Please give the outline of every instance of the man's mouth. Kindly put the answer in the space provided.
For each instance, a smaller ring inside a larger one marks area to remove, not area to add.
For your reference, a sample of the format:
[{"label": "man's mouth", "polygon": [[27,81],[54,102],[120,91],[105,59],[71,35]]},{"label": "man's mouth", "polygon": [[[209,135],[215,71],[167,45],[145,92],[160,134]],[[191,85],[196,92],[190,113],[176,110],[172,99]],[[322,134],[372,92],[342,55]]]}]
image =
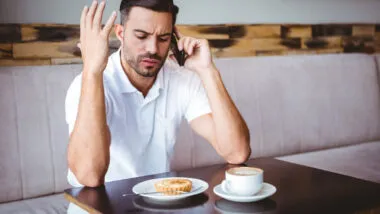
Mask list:
[{"label": "man's mouth", "polygon": [[141,61],[144,65],[149,67],[154,66],[160,63],[160,61],[155,59],[152,59],[146,58]]}]

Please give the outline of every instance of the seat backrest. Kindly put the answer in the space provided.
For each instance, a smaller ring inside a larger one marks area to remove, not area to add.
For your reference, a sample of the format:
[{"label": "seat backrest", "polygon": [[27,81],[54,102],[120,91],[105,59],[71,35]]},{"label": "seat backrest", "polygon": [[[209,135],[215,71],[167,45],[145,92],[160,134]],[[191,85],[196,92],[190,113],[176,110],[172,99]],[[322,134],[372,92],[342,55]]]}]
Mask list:
[{"label": "seat backrest", "polygon": [[0,67],[0,189],[0,203],[3,202],[28,198],[59,192],[68,187],[66,176],[67,172],[66,153],[68,138],[68,130],[64,118],[64,101],[67,89],[74,77],[81,70],[81,65],[65,65],[63,66],[39,66],[17,67]]},{"label": "seat backrest", "polygon": [[[252,157],[261,157],[285,155],[353,144],[380,139],[380,108],[378,74],[374,56],[362,54],[335,54],[331,55],[256,57],[220,59],[215,60],[228,90],[247,123],[250,129],[251,139]],[[180,132],[177,146],[178,154],[173,158],[173,169],[179,169],[224,162],[224,161],[209,144],[197,136],[184,125]]]},{"label": "seat backrest", "polygon": [[379,73],[380,71],[380,54],[376,54],[375,56],[377,68]]},{"label": "seat backrest", "polygon": [[[251,135],[252,157],[274,156],[352,144],[380,138],[380,119],[379,88],[374,58],[369,55],[341,55],[243,58],[217,59],[216,63],[221,72],[225,85],[249,126]],[[0,202],[22,199],[60,192],[69,186],[66,179],[67,173],[66,153],[68,138],[68,131],[64,114],[64,102],[67,90],[71,82],[81,69],[82,65],[61,65],[54,66],[0,67]],[[223,162],[210,145],[198,136],[194,134],[187,124],[183,123],[178,136],[175,155],[172,163],[173,169],[181,169]]]}]

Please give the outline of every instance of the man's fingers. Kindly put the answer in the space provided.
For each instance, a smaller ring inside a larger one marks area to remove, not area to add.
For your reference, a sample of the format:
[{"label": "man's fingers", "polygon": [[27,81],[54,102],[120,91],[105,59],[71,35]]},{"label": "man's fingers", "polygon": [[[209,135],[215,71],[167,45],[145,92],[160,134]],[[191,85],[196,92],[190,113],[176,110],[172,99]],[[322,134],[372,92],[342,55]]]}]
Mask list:
[{"label": "man's fingers", "polygon": [[175,58],[174,54],[170,54],[169,57],[170,59],[177,63],[178,63],[176,57]]},{"label": "man's fingers", "polygon": [[187,47],[185,45],[186,37],[181,37],[183,38],[179,39],[177,43],[178,43],[178,49],[181,51],[185,49]]},{"label": "man's fingers", "polygon": [[200,41],[196,39],[192,39],[189,45],[189,53],[187,54],[192,55],[194,53],[196,48],[197,48],[199,42]]},{"label": "man's fingers", "polygon": [[186,53],[190,54],[191,48],[190,50],[190,45],[191,41],[192,41],[190,37],[185,37],[183,38],[184,40],[184,49]]},{"label": "man's fingers", "polygon": [[117,13],[115,10],[111,15],[107,21],[103,30],[103,31],[105,35],[109,36],[110,33],[114,23],[117,17]]},{"label": "man's fingers", "polygon": [[86,25],[86,16],[88,11],[88,7],[86,5],[82,11],[80,22],[80,36],[82,39],[85,31]]},{"label": "man's fingers", "polygon": [[91,29],[94,27],[92,26],[93,22],[94,14],[98,4],[97,1],[98,0],[94,0],[91,6],[92,7],[90,7],[86,17],[86,27],[87,29]]},{"label": "man's fingers", "polygon": [[94,16],[93,25],[93,27],[99,30],[101,29],[101,24],[103,23],[101,23],[103,15],[103,13],[105,6],[105,1],[103,0],[99,5],[97,8],[96,12]]}]

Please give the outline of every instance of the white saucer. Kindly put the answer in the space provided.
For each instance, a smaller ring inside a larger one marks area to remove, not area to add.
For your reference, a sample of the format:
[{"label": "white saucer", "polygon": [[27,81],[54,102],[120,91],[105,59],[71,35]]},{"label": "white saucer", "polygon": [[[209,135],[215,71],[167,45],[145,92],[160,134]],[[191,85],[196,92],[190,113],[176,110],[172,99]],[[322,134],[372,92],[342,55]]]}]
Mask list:
[{"label": "white saucer", "polygon": [[268,183],[263,183],[263,187],[262,188],[257,194],[250,196],[242,196],[236,195],[223,191],[220,184],[214,187],[213,192],[220,197],[224,198],[224,199],[236,202],[253,202],[261,200],[271,196],[275,193],[277,189],[272,185]]},{"label": "white saucer", "polygon": [[[172,202],[176,201],[195,195],[202,193],[207,190],[209,186],[208,183],[202,180],[193,178],[181,177],[170,177],[166,178],[160,178],[148,180],[137,184],[132,188],[132,190],[135,194],[139,194],[143,197],[148,198],[152,200],[163,202]],[[155,183],[163,179],[168,179],[171,178],[183,178],[188,179],[192,181],[192,189],[196,190],[194,191],[190,191],[189,193],[185,193],[177,195],[165,195],[161,193],[149,194],[141,194],[142,193],[150,192],[154,192],[156,191],[154,186],[154,182]]]}]

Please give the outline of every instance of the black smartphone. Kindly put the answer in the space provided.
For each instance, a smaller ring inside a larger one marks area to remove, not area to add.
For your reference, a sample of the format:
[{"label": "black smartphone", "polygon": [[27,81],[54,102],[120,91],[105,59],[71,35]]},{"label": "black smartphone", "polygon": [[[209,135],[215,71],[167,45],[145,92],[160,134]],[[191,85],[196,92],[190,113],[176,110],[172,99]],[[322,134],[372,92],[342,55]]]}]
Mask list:
[{"label": "black smartphone", "polygon": [[185,53],[182,49],[182,51],[179,51],[178,46],[178,42],[177,44],[178,39],[177,35],[173,32],[171,39],[171,48],[172,52],[174,55],[177,61],[180,66],[183,66],[185,62]]}]

